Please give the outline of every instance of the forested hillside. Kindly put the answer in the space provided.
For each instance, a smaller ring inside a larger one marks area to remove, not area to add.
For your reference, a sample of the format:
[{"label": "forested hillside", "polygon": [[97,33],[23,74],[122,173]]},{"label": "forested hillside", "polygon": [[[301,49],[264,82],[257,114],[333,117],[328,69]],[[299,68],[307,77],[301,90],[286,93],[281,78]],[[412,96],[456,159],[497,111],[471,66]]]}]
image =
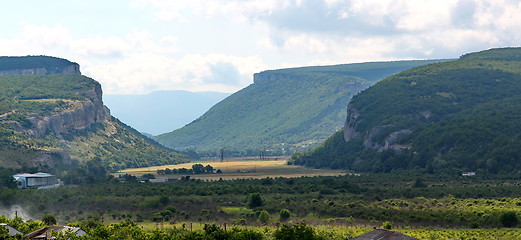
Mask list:
[{"label": "forested hillside", "polygon": [[431,61],[411,61],[383,62],[352,64],[316,67],[307,67],[266,71],[254,75],[254,83],[230,96],[213,107],[202,116],[186,126],[170,133],[160,135],[154,138],[165,146],[175,149],[192,149],[198,151],[219,151],[219,149],[241,151],[243,155],[257,155],[259,150],[265,150],[273,154],[288,154],[317,145],[342,127],[342,122],[345,117],[345,107],[353,95],[370,86],[379,80],[385,77],[413,67],[441,61],[439,60]]},{"label": "forested hillside", "polygon": [[[186,157],[163,147],[152,140],[144,137],[136,131],[110,116],[109,110],[103,105],[101,87],[99,83],[92,79],[79,75],[14,75],[12,76],[0,76],[0,162],[2,166],[11,168],[34,167],[44,170],[70,166],[93,161],[98,165],[110,170],[114,170],[127,167],[157,165],[187,161]],[[23,63],[24,67],[31,66],[30,63]]]},{"label": "forested hillside", "polygon": [[480,171],[494,173],[516,172],[521,171],[520,152],[521,139],[521,48],[516,48],[495,49],[464,55],[459,60],[418,67],[387,78],[354,97],[348,107],[348,116],[343,130],[336,133],[321,146],[304,154],[294,155],[295,163],[316,167],[326,167],[341,168],[367,172],[387,172],[398,169],[409,169],[420,168],[432,172]]}]

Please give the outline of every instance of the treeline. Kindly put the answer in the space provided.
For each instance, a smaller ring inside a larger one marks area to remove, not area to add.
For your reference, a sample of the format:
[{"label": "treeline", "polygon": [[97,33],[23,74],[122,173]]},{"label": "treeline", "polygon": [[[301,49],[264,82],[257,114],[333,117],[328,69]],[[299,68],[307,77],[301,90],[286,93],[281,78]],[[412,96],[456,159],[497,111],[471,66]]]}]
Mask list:
[{"label": "treeline", "polygon": [[162,175],[181,174],[206,174],[221,173],[223,172],[219,169],[215,169],[210,165],[203,166],[202,164],[194,164],[191,169],[183,168],[177,168],[171,169],[167,168],[163,169],[159,169],[156,171],[158,175]]}]

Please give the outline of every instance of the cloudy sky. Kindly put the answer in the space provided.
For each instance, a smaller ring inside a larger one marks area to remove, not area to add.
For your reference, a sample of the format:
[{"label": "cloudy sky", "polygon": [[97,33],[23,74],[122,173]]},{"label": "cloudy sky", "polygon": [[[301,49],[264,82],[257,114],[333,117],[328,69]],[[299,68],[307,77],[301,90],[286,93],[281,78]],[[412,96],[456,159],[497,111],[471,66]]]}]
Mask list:
[{"label": "cloudy sky", "polygon": [[464,53],[498,47],[521,46],[521,1],[503,0],[266,0],[51,0],[25,0],[21,1],[3,1],[0,5],[0,55],[50,55],[65,58],[80,64],[82,73],[101,82],[106,94],[144,94],[159,90],[178,90],[234,92],[252,83],[252,74],[263,70],[288,67],[405,59],[457,58]]}]

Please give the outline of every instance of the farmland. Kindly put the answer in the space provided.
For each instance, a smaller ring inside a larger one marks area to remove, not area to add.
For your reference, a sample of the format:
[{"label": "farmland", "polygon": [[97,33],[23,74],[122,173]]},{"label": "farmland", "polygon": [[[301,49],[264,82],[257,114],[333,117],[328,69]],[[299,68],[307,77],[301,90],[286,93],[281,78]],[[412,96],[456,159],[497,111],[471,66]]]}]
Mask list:
[{"label": "farmland", "polygon": [[[255,234],[264,236],[258,239],[279,239],[274,237],[283,225],[297,226],[304,221],[319,239],[347,239],[389,224],[393,229],[420,239],[519,239],[519,214],[521,210],[520,186],[521,180],[518,176],[503,176],[478,174],[472,177],[426,174],[420,171],[397,172],[389,174],[344,174],[337,176],[273,177],[280,173],[299,172],[290,165],[284,165],[284,161],[241,161],[225,162],[201,162],[197,164],[214,164],[216,168],[228,166],[232,172],[257,166],[257,172],[272,176],[257,179],[246,173],[236,179],[211,181],[198,179],[198,176],[212,176],[221,174],[203,174],[166,183],[143,183],[136,180],[121,182],[112,176],[104,180],[87,184],[44,190],[16,190],[4,189],[0,200],[4,206],[18,204],[34,219],[40,219],[43,214],[53,214],[60,224],[71,224],[86,227],[91,234],[109,232],[113,235],[124,234],[118,231],[133,231],[144,236],[159,234],[170,236],[161,239],[187,239],[195,233],[205,237],[209,228],[228,234]],[[159,170],[164,167],[189,167],[191,164],[166,166],[117,174],[133,174],[137,176]],[[287,168],[284,172],[274,173],[281,168]],[[505,216],[513,216],[513,220],[505,220]],[[178,238],[170,238],[174,232]],[[145,237],[133,239],[155,239]]]},{"label": "farmland", "polygon": [[[204,165],[211,165],[215,170],[220,169],[223,173],[215,174],[188,174],[192,178],[204,180],[217,180],[221,179],[225,180],[251,178],[256,179],[282,177],[290,178],[307,176],[311,177],[316,176],[335,176],[344,175],[347,173],[341,170],[321,169],[316,169],[293,165],[287,165],[287,159],[266,160],[262,161],[257,160],[231,159],[223,162],[217,161],[210,161],[186,163],[183,164],[158,166],[141,168],[132,168],[119,171],[113,174],[116,176],[123,174],[129,174],[138,177],[147,174],[152,174],[157,175],[157,170],[166,169],[179,169],[183,168],[187,169],[191,169],[194,164],[198,163]],[[163,175],[159,177],[179,178],[183,176],[187,176],[187,174],[172,174],[170,175]]]}]

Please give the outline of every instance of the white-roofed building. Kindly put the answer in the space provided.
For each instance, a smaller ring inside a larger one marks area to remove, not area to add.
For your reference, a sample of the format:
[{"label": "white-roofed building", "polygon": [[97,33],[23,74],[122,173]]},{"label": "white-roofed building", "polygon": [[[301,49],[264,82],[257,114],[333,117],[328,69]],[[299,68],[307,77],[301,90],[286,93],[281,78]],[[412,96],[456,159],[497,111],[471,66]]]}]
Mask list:
[{"label": "white-roofed building", "polygon": [[48,188],[57,187],[60,185],[60,181],[53,175],[47,173],[43,173],[39,172],[39,173],[30,174],[28,173],[24,173],[13,175],[13,176],[17,182],[19,188]]}]

